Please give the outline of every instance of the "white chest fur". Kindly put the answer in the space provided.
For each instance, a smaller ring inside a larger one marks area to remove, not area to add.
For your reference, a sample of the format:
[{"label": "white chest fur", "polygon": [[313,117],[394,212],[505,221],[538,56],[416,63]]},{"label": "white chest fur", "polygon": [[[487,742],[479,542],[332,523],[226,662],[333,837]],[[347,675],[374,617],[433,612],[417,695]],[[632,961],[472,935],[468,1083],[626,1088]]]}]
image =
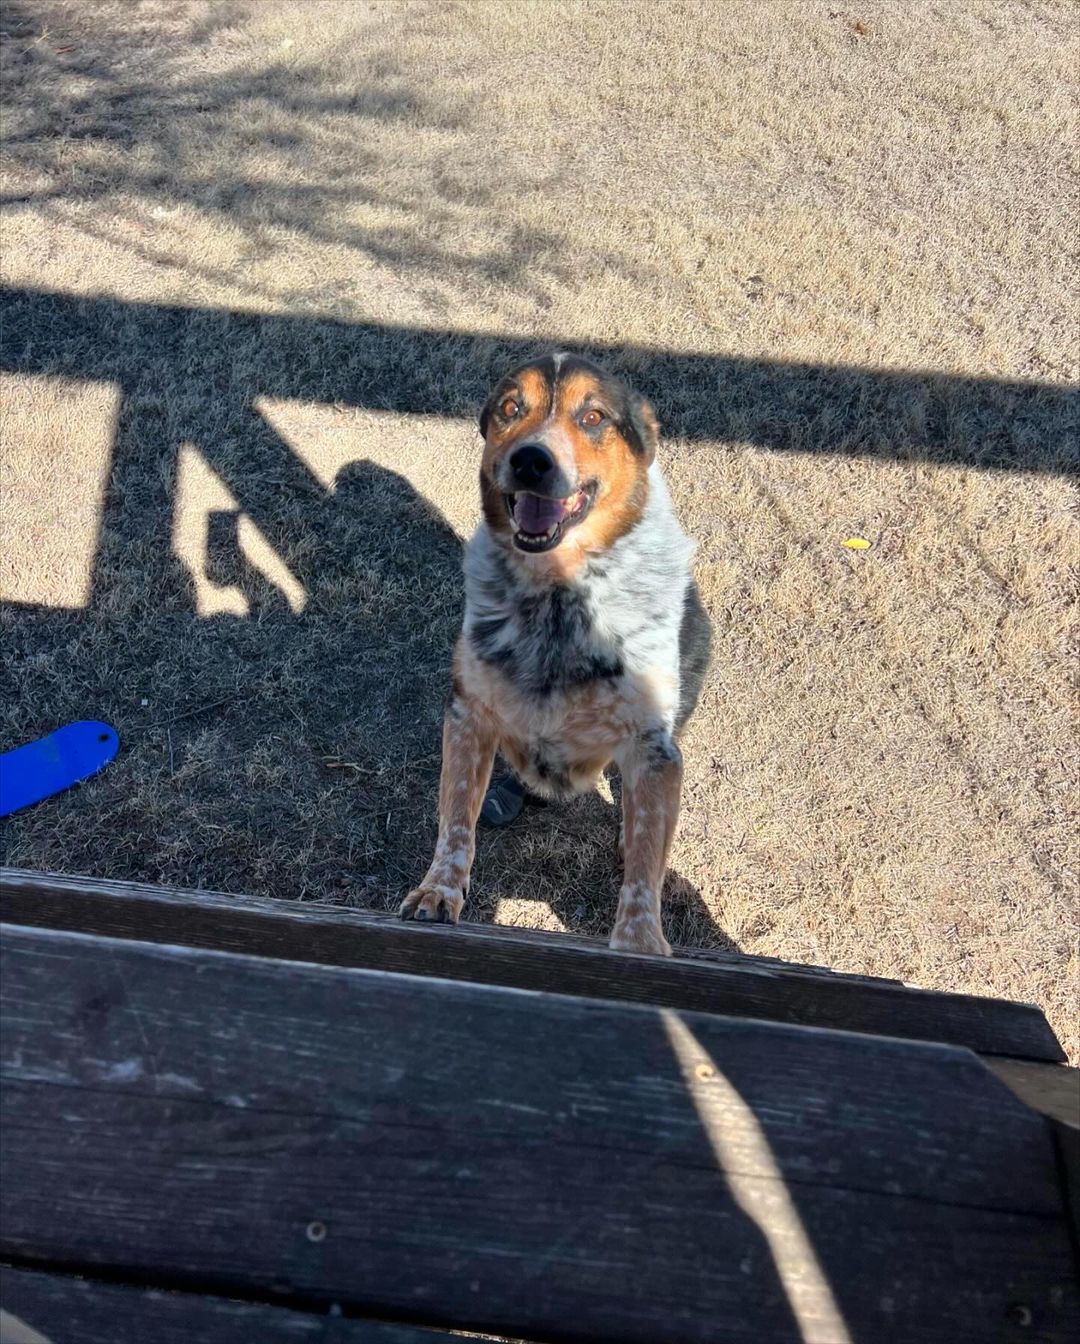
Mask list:
[{"label": "white chest fur", "polygon": [[569,584],[536,583],[527,557],[508,552],[483,524],[469,543],[465,557],[466,601],[463,643],[475,686],[508,735],[518,741],[531,763],[557,780],[548,791],[585,787],[585,776],[595,777],[597,760],[619,756],[619,744],[655,727],[670,733],[679,703],[679,636],[693,547],[675,519],[663,478],[654,463],[649,472],[649,500],[638,524],[604,553],[588,558]]}]

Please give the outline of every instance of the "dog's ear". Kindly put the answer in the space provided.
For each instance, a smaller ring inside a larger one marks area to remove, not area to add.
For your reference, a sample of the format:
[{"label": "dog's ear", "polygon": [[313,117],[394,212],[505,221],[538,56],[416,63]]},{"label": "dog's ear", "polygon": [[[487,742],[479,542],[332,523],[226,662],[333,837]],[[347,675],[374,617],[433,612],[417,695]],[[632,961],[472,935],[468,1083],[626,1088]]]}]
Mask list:
[{"label": "dog's ear", "polygon": [[640,394],[632,391],[629,395],[629,421],[640,449],[649,464],[654,460],[659,440],[659,423],[650,402]]}]

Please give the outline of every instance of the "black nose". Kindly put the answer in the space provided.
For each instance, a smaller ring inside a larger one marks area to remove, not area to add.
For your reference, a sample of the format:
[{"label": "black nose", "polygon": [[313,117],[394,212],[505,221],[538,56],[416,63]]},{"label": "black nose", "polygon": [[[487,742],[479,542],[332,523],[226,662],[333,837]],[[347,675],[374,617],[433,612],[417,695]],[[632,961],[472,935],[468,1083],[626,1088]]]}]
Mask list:
[{"label": "black nose", "polygon": [[532,489],[543,484],[548,477],[555,471],[556,464],[550,453],[541,446],[534,444],[527,444],[516,449],[509,458],[509,464],[517,484],[524,489]]}]

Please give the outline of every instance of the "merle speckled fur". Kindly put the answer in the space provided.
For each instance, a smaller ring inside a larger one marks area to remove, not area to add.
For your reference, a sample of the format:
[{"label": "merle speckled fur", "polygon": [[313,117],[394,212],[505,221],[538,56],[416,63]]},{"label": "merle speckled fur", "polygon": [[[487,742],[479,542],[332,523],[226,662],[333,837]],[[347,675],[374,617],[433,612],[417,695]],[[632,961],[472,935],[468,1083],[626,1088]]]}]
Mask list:
[{"label": "merle speckled fur", "polygon": [[544,700],[557,693],[601,678],[613,681],[659,671],[678,677],[678,705],[658,715],[658,725],[670,733],[685,723],[698,698],[708,664],[711,629],[688,568],[693,547],[676,520],[662,476],[655,462],[649,469],[649,497],[641,519],[604,554],[590,559],[568,584],[537,584],[524,567],[513,563],[487,527],[481,526],[467,547],[465,561],[466,593],[465,634],[477,656],[506,675],[522,692]]}]

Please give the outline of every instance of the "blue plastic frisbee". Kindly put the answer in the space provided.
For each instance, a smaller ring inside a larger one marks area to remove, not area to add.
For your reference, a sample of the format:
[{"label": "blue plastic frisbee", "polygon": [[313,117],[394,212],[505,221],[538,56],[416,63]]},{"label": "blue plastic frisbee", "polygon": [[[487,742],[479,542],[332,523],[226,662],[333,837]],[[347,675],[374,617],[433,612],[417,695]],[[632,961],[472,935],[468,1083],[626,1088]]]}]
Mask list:
[{"label": "blue plastic frisbee", "polygon": [[109,725],[98,721],[78,721],[62,727],[42,738],[0,754],[0,816],[4,816],[54,795],[94,775],[113,760],[119,748],[118,734]]}]

